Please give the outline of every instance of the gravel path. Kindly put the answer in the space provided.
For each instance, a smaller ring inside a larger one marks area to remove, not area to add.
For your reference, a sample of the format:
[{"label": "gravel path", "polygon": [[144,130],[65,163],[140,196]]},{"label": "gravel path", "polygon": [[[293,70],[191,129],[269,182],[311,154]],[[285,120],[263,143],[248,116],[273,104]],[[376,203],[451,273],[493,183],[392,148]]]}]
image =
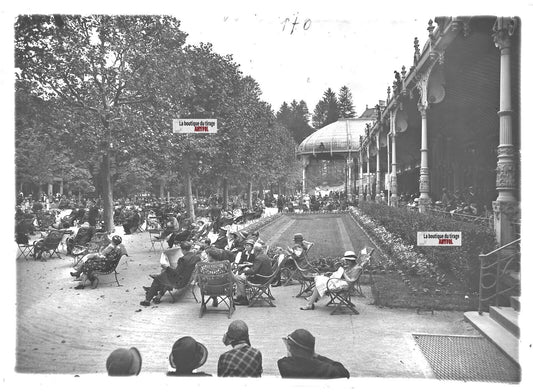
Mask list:
[{"label": "gravel path", "polygon": [[[181,336],[191,335],[206,345],[209,351],[208,360],[201,370],[215,374],[218,356],[228,349],[220,341],[230,321],[225,314],[209,313],[199,319],[199,306],[189,292],[173,304],[166,295],[161,304],[145,308],[138,304],[144,297],[142,286],[150,284],[149,274],[159,272],[159,254],[150,251],[148,232],[122,237],[130,255],[118,268],[121,286],[117,287],[112,275],[102,277],[98,289],[73,290],[76,283],[70,275],[72,259],[63,255],[45,262],[17,259],[16,371],[22,373],[71,374],[104,373],[107,355],[117,347],[137,346],[143,355],[143,374],[150,372],[163,374],[168,368],[168,355],[173,342]],[[281,338],[297,328],[308,328],[317,338],[316,351],[343,362],[353,377],[432,377],[432,373],[412,337],[411,333],[478,335],[459,312],[437,312],[433,315],[424,313],[419,315],[413,310],[381,309],[373,306],[369,286],[364,287],[366,297],[356,299],[360,315],[330,315],[323,298],[315,311],[299,311],[305,301],[294,297],[299,285],[272,288],[277,304],[275,308],[258,308],[238,307],[231,319],[242,319],[249,324],[252,344],[262,351],[264,376],[278,376],[276,360],[286,354]],[[370,242],[347,215],[308,215],[304,216],[284,216],[260,232],[269,245],[289,246],[294,232],[302,232],[308,240],[316,242],[310,257],[343,255],[347,236],[356,251]]]}]

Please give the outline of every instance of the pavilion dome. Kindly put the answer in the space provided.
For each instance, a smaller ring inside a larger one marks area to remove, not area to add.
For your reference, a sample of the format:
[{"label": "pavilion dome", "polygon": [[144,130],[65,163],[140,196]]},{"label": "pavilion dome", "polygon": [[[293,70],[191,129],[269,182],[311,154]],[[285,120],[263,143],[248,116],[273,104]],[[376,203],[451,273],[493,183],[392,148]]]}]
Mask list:
[{"label": "pavilion dome", "polygon": [[341,119],[322,128],[314,132],[301,142],[298,148],[297,154],[302,155],[324,153],[339,153],[358,150],[360,137],[365,135],[366,124],[372,124],[374,120],[372,117],[362,116],[358,118]]}]

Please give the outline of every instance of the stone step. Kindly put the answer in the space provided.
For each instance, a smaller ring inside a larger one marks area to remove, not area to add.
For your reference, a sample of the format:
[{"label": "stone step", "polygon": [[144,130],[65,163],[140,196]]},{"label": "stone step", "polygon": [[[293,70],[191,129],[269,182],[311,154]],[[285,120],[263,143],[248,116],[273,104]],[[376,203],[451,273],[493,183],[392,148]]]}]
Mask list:
[{"label": "stone step", "polygon": [[518,312],[520,312],[520,297],[516,296],[512,296],[510,297],[511,307]]},{"label": "stone step", "polygon": [[507,356],[518,365],[520,365],[519,360],[519,339],[491,317],[489,313],[484,313],[481,315],[476,311],[464,312],[464,318],[469,322],[477,329],[488,339],[493,343]]},{"label": "stone step", "polygon": [[493,319],[518,338],[520,337],[520,330],[518,320],[519,313],[511,307],[502,307],[490,306],[489,311],[490,317]]}]

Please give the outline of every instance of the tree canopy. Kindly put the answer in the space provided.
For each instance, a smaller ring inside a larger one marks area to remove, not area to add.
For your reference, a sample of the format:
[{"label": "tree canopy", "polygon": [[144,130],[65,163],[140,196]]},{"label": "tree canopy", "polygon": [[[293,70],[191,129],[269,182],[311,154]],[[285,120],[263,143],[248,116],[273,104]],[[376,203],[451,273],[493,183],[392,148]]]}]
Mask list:
[{"label": "tree canopy", "polygon": [[[17,180],[24,181],[48,180],[55,175],[66,177],[83,186],[80,180],[84,176],[103,197],[106,228],[112,229],[113,188],[121,194],[136,193],[153,182],[174,176],[209,180],[213,187],[223,179],[238,182],[263,181],[278,181],[294,166],[294,144],[287,128],[278,123],[269,105],[260,100],[261,89],[252,77],[244,76],[230,56],[222,56],[214,52],[210,44],[186,45],[187,34],[180,29],[180,21],[170,16],[109,16],[99,15],[81,16],[21,15],[15,24],[15,59],[17,70],[16,132]],[[176,118],[217,118],[219,126],[218,135],[196,135],[190,137],[172,134],[172,120]],[[39,154],[26,154],[30,150]]]}]

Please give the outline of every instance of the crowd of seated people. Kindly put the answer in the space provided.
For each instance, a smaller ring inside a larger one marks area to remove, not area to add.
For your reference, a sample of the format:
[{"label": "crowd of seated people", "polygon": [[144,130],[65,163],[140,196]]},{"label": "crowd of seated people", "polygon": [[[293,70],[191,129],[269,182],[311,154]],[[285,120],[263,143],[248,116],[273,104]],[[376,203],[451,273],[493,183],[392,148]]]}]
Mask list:
[{"label": "crowd of seated people", "polygon": [[[299,328],[281,339],[287,351],[286,356],[278,359],[276,364],[281,378],[310,379],[324,379],[349,378],[350,374],[343,364],[315,352],[315,336],[306,329]],[[218,356],[217,364],[217,377],[261,377],[263,373],[263,353],[251,345],[248,325],[243,320],[235,320],[229,324],[227,331],[222,335],[222,343],[232,348]],[[213,375],[199,370],[206,362],[208,357],[208,350],[205,345],[190,336],[183,336],[176,340],[172,346],[168,357],[170,370],[165,375],[180,377],[200,377]],[[128,349],[119,348],[112,351],[106,361],[106,369],[109,376],[135,376],[140,374],[143,365],[140,351],[135,346]]]}]

